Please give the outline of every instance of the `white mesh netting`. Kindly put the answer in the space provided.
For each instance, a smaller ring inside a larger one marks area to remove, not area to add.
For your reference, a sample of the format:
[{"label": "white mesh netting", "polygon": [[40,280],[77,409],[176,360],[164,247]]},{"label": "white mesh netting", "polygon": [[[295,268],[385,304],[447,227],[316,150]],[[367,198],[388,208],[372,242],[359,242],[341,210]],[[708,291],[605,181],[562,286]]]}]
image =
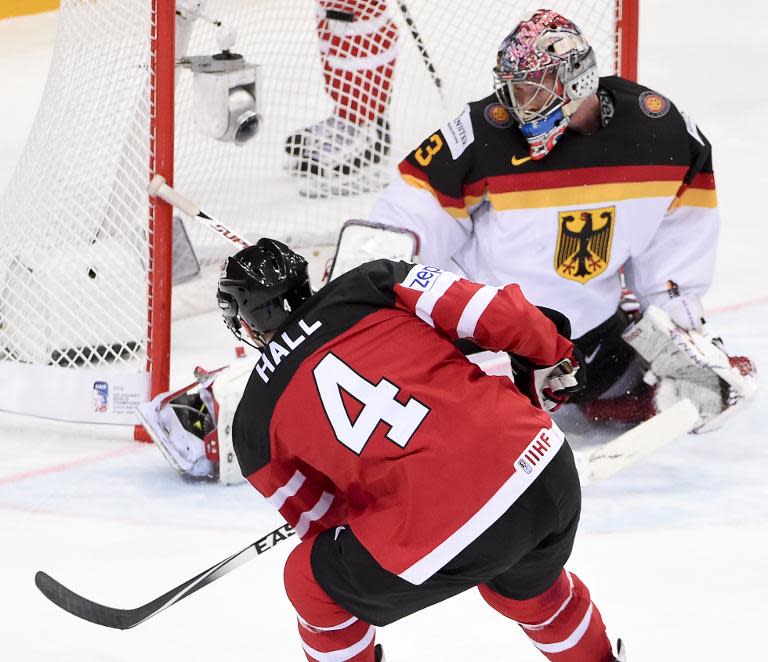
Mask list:
[{"label": "white mesh netting", "polygon": [[[337,20],[318,26],[317,0],[208,0],[204,13],[238,30],[234,51],[260,66],[262,123],[257,137],[241,147],[202,135],[195,129],[191,71],[177,71],[175,186],[209,213],[254,239],[264,235],[283,239],[296,248],[331,242],[345,218],[365,218],[377,191],[390,179],[399,160],[430,132],[460,112],[465,102],[490,94],[496,47],[531,4],[525,0],[480,0],[476,2],[408,0],[407,8],[435,70],[431,75],[398,3],[375,0],[322,0],[323,7],[345,11],[357,7],[365,21]],[[62,0],[53,64],[28,146],[0,203],[0,360],[64,366],[130,363],[130,369],[144,370],[147,315],[148,217],[151,36],[151,0]],[[613,73],[615,0],[565,0],[548,2],[580,25],[597,51],[602,73]],[[184,223],[202,272],[213,272],[233,246],[188,218]],[[216,28],[201,18],[192,23],[187,56],[217,53]],[[191,280],[173,313],[215,307],[214,291]],[[313,133],[299,131],[337,115],[347,104],[346,122],[318,126]],[[378,65],[375,75],[358,72]],[[296,136],[286,151],[286,138]]]}]

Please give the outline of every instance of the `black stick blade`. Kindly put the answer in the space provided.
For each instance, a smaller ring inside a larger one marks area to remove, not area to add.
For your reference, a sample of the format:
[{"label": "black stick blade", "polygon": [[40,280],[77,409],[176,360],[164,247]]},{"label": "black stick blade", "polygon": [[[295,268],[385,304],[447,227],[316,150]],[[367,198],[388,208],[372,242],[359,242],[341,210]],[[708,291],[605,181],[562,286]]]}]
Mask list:
[{"label": "black stick blade", "polygon": [[38,571],[35,576],[35,582],[39,590],[52,602],[64,610],[82,619],[102,626],[124,630],[135,626],[153,613],[152,603],[136,609],[127,610],[108,607],[94,602],[75,593],[42,571]]},{"label": "black stick blade", "polygon": [[194,577],[144,605],[133,609],[122,609],[110,607],[96,603],[75,593],[42,571],[38,571],[35,576],[35,582],[39,590],[54,604],[73,615],[92,623],[103,626],[123,630],[135,627],[151,617],[185,598],[271,548],[278,543],[295,534],[289,524],[285,524],[242,550],[223,560]]}]

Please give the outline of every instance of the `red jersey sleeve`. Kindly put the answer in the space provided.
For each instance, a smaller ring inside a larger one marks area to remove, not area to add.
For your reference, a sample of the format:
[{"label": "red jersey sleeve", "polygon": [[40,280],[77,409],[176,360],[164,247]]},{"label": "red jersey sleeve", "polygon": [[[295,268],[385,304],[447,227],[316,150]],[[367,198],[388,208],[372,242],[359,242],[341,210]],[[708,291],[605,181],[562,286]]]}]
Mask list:
[{"label": "red jersey sleeve", "polygon": [[249,482],[275,507],[300,538],[305,538],[309,535],[333,527],[344,519],[345,508],[341,498],[326,490],[293,463],[272,461],[248,477]]},{"label": "red jersey sleeve", "polygon": [[404,280],[394,286],[398,307],[405,308],[436,329],[452,339],[466,338],[489,350],[510,352],[528,359],[534,364],[544,366],[553,365],[572,354],[573,346],[569,340],[559,335],[555,326],[537,307],[527,301],[518,285],[512,284],[498,288],[469,281],[449,272],[425,265],[414,265]]}]

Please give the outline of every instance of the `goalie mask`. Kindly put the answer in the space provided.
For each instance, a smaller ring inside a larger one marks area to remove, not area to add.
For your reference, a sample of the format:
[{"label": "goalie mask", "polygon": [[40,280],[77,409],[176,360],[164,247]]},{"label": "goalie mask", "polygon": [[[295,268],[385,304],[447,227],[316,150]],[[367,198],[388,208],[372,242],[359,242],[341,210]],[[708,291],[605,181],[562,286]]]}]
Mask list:
[{"label": "goalie mask", "polygon": [[[292,312],[312,295],[309,280],[307,260],[293,252],[283,243],[263,237],[255,245],[242,250],[232,257],[228,258],[218,284],[217,299],[226,325],[238,339],[259,349],[266,345],[264,334],[274,331],[285,322]],[[242,334],[243,327],[256,344],[249,342]]]},{"label": "goalie mask", "polygon": [[495,92],[500,103],[509,109],[530,146],[530,154],[533,159],[540,159],[550,152],[567,127],[571,116],[586,98],[591,96],[598,90],[599,76],[595,55],[577,26],[554,11],[538,10],[527,20],[521,22],[501,43],[497,56],[497,65],[494,69]]}]

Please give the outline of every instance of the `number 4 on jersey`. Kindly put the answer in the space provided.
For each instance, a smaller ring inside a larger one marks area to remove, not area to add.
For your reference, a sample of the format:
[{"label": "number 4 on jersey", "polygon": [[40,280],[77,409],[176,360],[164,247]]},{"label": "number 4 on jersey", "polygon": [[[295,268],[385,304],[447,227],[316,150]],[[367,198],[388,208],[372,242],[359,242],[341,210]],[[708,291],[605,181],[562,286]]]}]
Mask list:
[{"label": "number 4 on jersey", "polygon": [[[381,421],[391,426],[385,436],[400,447],[405,447],[431,409],[411,397],[405,405],[394,400],[400,388],[383,378],[375,385],[365,379],[333,354],[328,354],[318,364],[313,371],[319,394],[328,419],[339,441],[359,455]],[[354,423],[350,419],[342,399],[341,388],[364,405]]]}]

